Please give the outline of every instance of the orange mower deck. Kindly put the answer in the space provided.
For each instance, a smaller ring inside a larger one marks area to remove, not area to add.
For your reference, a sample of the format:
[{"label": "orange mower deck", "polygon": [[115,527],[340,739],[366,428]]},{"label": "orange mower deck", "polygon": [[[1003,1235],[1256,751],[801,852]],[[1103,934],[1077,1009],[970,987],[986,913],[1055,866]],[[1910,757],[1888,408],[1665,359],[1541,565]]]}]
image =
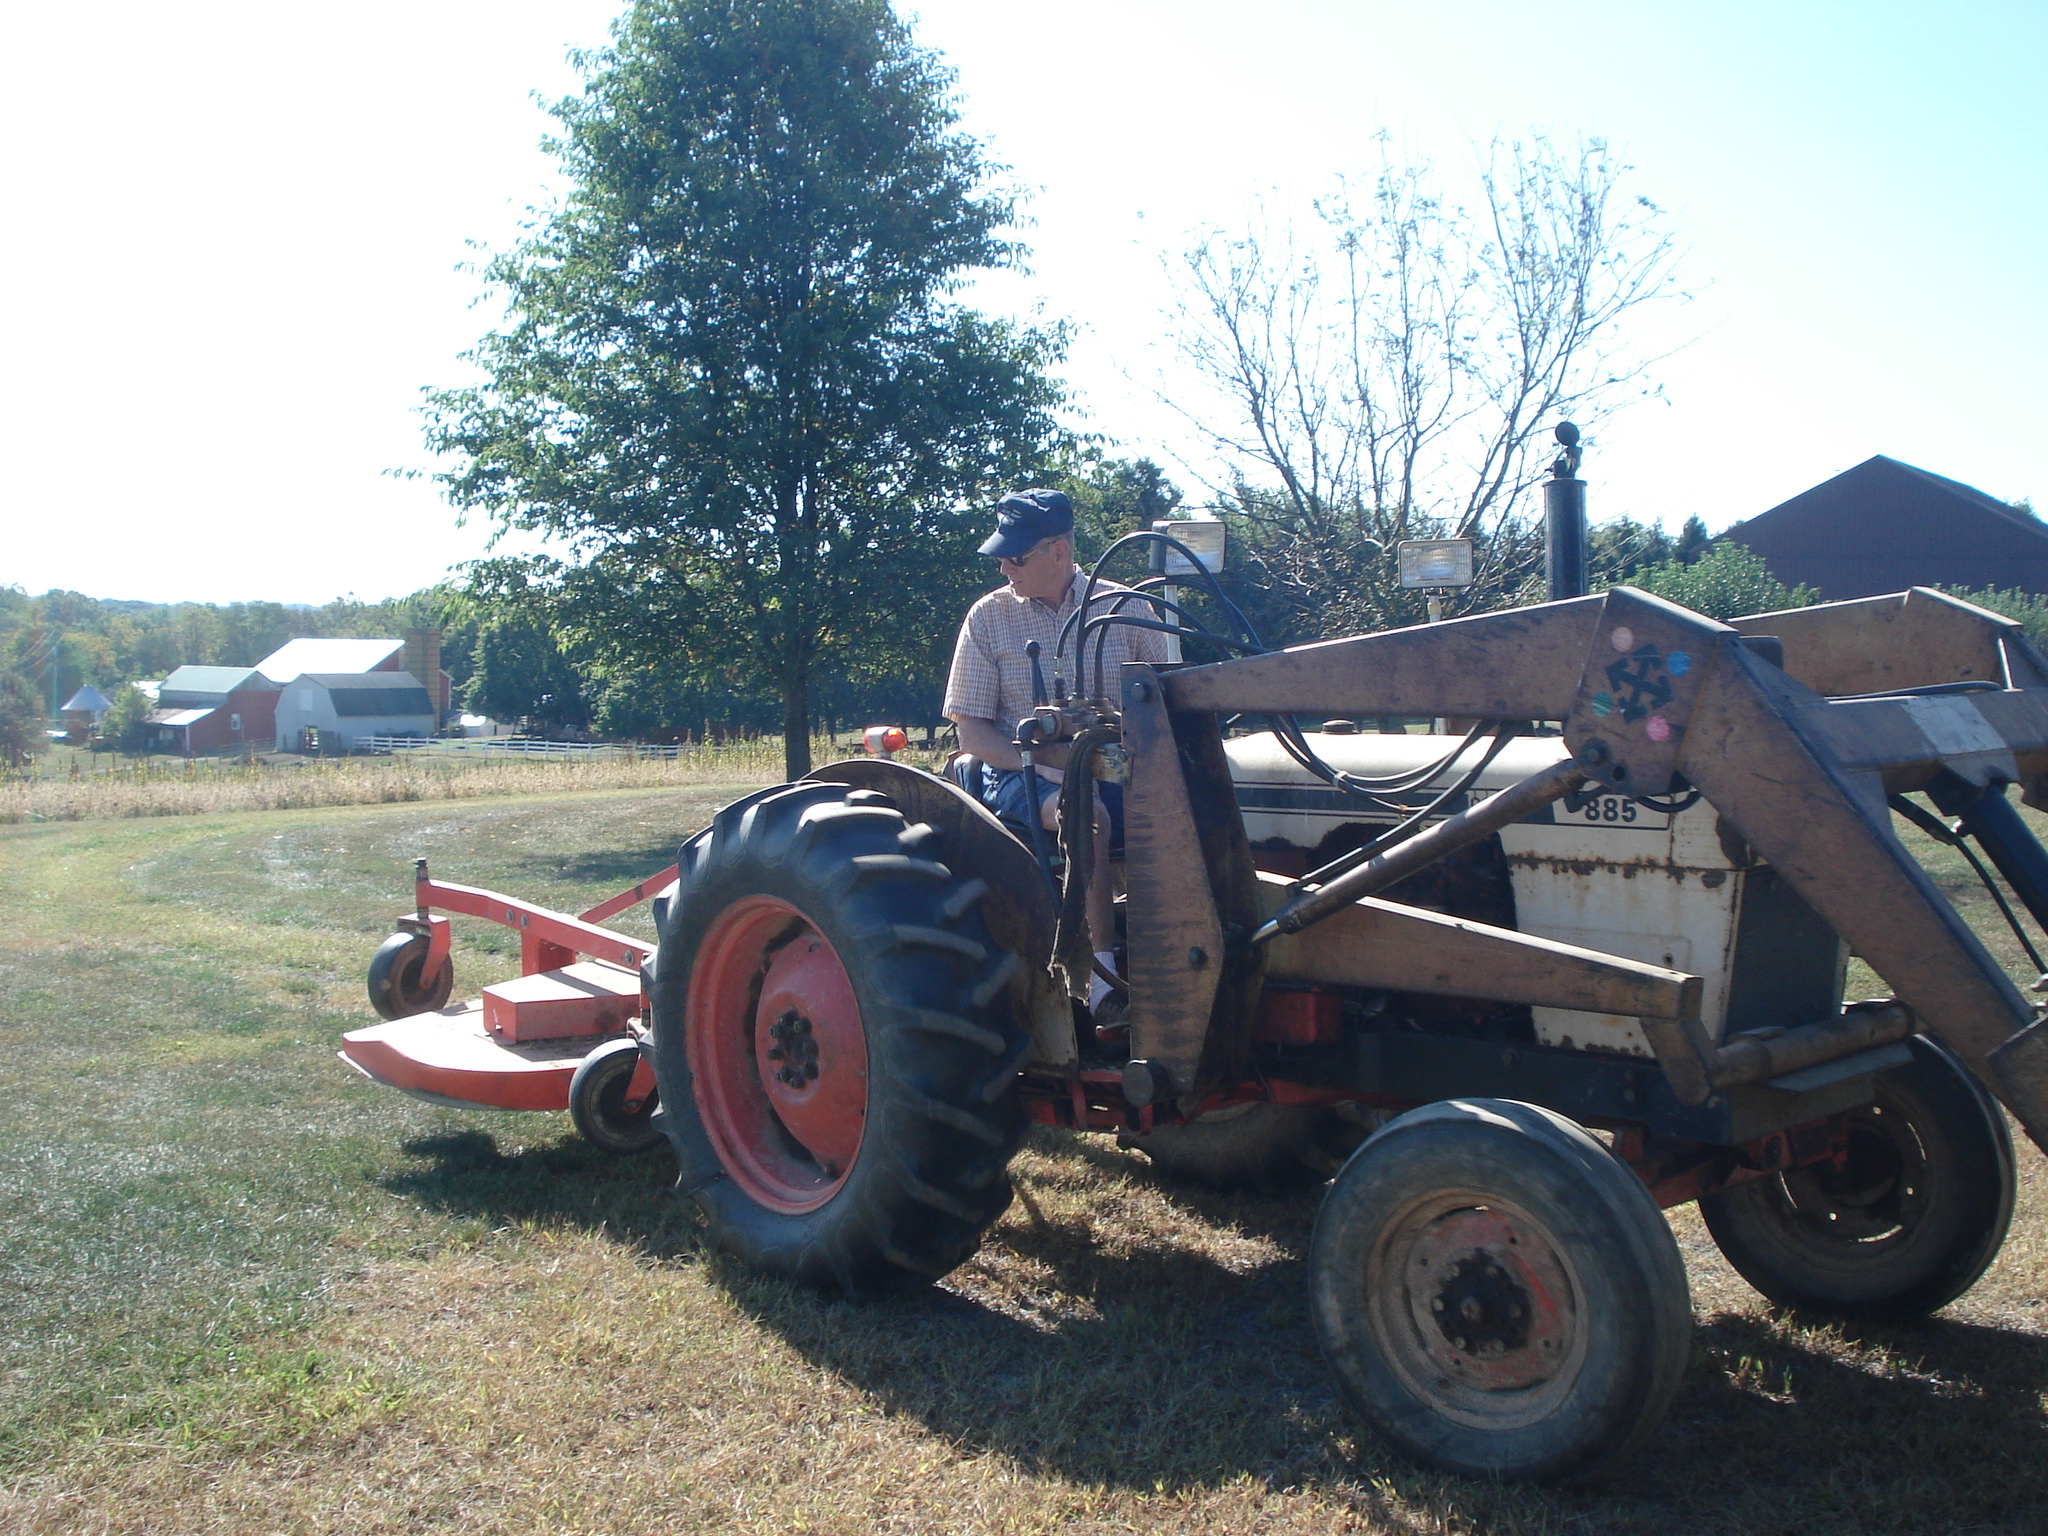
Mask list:
[{"label": "orange mower deck", "polygon": [[472,1001],[347,1033],[339,1055],[375,1081],[430,1100],[511,1110],[566,1110],[571,1079],[587,1055],[607,1037],[588,1036],[510,1043],[486,1029],[483,1002]]},{"label": "orange mower deck", "polygon": [[[379,1000],[378,965],[372,964],[372,999],[388,1021],[343,1035],[340,1057],[376,1082],[434,1102],[512,1110],[558,1111],[571,1108],[572,1084],[585,1060],[621,1039],[634,1037],[644,1007],[639,966],[652,952],[652,944],[598,925],[658,890],[676,875],[673,867],[579,914],[557,912],[498,893],[433,881],[417,860],[415,910],[396,924],[414,948],[402,991]],[[521,934],[521,976],[484,987],[481,999],[435,1008],[448,995],[449,921],[434,908],[500,923]],[[652,1073],[643,1062],[633,1073],[625,1108],[636,1109],[652,1092]]]}]

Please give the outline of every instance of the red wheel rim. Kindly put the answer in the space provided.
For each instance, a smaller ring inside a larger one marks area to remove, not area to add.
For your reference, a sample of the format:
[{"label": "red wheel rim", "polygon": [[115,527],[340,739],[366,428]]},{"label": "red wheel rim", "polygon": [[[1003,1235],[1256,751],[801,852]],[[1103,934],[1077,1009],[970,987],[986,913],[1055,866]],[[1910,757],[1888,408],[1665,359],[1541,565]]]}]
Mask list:
[{"label": "red wheel rim", "polygon": [[731,905],[713,921],[698,949],[688,993],[685,1027],[686,1050],[702,1121],[727,1173],[759,1204],[794,1215],[820,1207],[842,1187],[856,1159],[865,1127],[868,1080],[866,1041],[857,1000],[843,964],[826,938],[793,906],[774,897],[754,896]]}]

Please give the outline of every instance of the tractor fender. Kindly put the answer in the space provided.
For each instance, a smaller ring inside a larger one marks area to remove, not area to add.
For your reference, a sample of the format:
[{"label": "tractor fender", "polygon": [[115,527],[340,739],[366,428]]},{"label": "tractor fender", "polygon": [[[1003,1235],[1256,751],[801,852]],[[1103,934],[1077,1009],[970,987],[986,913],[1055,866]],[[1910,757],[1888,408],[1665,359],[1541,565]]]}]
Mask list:
[{"label": "tractor fender", "polygon": [[1052,893],[1031,852],[985,806],[950,781],[901,763],[865,757],[822,765],[805,776],[809,780],[844,784],[888,795],[911,823],[928,823],[942,834],[945,863],[959,876],[983,879],[989,888],[979,907],[994,939],[1020,961],[1008,984],[1016,1018],[1025,1025],[1033,1043],[1028,1065],[1064,1070],[1079,1062],[1073,1011],[1051,969],[1057,910]]}]

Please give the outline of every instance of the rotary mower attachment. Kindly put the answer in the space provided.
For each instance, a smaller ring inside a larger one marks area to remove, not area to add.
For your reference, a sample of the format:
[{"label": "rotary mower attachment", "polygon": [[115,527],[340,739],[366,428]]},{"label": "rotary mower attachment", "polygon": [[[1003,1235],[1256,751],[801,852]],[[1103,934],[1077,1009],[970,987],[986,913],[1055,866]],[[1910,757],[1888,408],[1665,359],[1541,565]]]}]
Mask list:
[{"label": "rotary mower attachment", "polygon": [[[498,892],[434,881],[421,859],[415,865],[415,911],[401,918],[371,961],[368,984],[371,1005],[388,1022],[344,1035],[341,1057],[371,1079],[424,1100],[452,1107],[570,1111],[579,1131],[595,1145],[621,1155],[648,1150],[661,1140],[651,1121],[657,1101],[653,1072],[640,1047],[646,1037],[643,969],[655,946],[600,924],[673,883],[673,866],[577,915],[561,913]],[[484,987],[479,998],[450,1006],[453,978],[449,918],[443,912],[479,917],[513,929],[521,939],[521,976]]]}]

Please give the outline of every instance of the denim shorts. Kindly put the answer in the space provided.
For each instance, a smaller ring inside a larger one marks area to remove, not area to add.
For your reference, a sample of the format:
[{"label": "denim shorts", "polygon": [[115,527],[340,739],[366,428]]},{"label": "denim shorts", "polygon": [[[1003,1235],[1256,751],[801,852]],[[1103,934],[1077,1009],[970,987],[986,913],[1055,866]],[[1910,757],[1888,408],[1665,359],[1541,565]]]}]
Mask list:
[{"label": "denim shorts", "polygon": [[[1019,828],[1028,828],[1031,822],[1023,770],[996,769],[983,764],[983,801],[1000,820]],[[1123,838],[1123,797],[1121,785],[1098,781],[1096,788],[1109,817],[1112,847],[1120,846]],[[1060,786],[1041,776],[1038,781],[1040,804],[1059,794]]]}]

